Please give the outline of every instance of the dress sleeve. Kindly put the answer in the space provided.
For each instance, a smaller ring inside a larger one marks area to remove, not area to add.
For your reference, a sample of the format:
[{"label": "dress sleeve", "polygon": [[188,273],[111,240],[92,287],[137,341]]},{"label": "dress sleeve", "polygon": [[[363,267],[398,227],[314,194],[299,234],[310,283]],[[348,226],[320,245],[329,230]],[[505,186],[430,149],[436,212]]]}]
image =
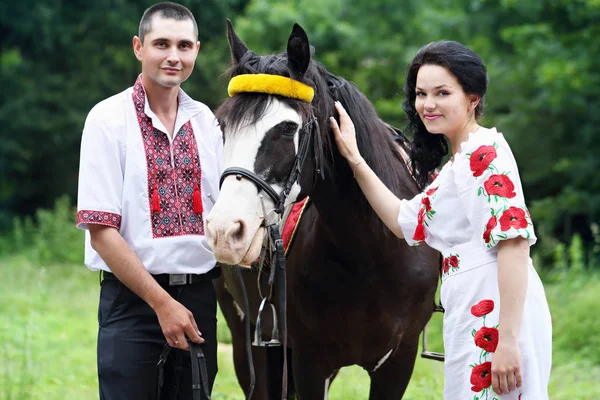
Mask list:
[{"label": "dress sleeve", "polygon": [[403,200],[398,217],[398,223],[400,226],[404,237],[408,244],[412,246],[416,246],[425,242],[426,232],[425,233],[424,209],[422,205],[425,197],[425,193],[420,193],[410,200]]},{"label": "dress sleeve", "polygon": [[522,237],[528,239],[531,246],[537,241],[530,214],[526,206],[516,161],[508,144],[502,135],[494,129],[472,135],[463,146],[460,153],[456,155],[455,166],[455,177],[458,196],[465,210],[469,221],[474,232],[474,239],[479,239],[486,248],[492,248],[501,240]]},{"label": "dress sleeve", "polygon": [[117,136],[92,109],[86,120],[82,136],[78,185],[77,219],[76,224],[77,228],[87,230],[89,224],[97,224],[110,226],[120,230],[121,222],[121,209],[123,182],[123,171],[121,161],[121,150]]}]

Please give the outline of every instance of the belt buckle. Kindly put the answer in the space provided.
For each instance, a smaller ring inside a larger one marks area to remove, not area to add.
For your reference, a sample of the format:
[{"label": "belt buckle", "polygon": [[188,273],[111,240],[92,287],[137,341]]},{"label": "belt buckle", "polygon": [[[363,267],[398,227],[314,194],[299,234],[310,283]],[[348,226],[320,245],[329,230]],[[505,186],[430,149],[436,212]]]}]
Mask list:
[{"label": "belt buckle", "polygon": [[169,286],[174,286],[183,285],[187,284],[187,274],[169,274]]}]

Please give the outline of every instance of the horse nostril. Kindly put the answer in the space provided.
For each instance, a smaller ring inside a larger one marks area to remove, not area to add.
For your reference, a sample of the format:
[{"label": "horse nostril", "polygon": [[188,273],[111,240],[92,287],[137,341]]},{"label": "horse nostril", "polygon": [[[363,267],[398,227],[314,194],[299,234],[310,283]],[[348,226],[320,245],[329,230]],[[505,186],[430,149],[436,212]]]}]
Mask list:
[{"label": "horse nostril", "polygon": [[236,241],[242,241],[244,237],[245,225],[243,221],[239,220],[235,222],[238,226],[238,228],[234,230],[232,234],[232,238]]}]

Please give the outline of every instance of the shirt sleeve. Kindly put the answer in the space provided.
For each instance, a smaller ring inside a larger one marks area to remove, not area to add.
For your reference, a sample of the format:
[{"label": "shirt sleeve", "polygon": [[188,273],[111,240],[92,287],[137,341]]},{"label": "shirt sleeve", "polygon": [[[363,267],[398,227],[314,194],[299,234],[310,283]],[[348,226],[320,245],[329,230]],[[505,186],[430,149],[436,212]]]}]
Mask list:
[{"label": "shirt sleeve", "polygon": [[82,136],[78,185],[78,197],[76,226],[80,229],[87,230],[90,223],[110,226],[120,230],[121,220],[121,207],[123,184],[123,170],[121,162],[121,151],[117,135],[106,124],[102,119],[98,118],[92,109],[86,120]]},{"label": "shirt sleeve", "polygon": [[410,200],[402,200],[400,211],[398,217],[398,223],[400,226],[404,237],[408,244],[412,246],[416,246],[425,242],[426,233],[425,228],[426,223],[425,218],[425,208],[423,204],[425,193],[420,193]]},{"label": "shirt sleeve", "polygon": [[519,237],[527,238],[532,246],[537,241],[530,214],[526,206],[516,161],[508,144],[502,135],[494,129],[480,134],[475,134],[463,145],[460,153],[456,155],[455,166],[455,177],[458,196],[465,210],[476,240],[480,240],[483,246],[490,248],[496,246],[499,241]]}]

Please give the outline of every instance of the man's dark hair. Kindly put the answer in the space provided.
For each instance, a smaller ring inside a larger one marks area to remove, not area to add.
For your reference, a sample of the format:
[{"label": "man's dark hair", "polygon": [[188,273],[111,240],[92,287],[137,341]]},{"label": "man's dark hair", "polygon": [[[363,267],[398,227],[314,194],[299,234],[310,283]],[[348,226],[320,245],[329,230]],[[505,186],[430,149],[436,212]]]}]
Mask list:
[{"label": "man's dark hair", "polygon": [[163,18],[172,19],[179,21],[187,20],[188,19],[192,21],[196,37],[198,34],[198,29],[196,21],[190,10],[179,4],[171,2],[161,2],[149,7],[144,13],[140,21],[138,36],[143,44],[145,36],[152,29],[152,20],[155,15],[159,15]]}]

